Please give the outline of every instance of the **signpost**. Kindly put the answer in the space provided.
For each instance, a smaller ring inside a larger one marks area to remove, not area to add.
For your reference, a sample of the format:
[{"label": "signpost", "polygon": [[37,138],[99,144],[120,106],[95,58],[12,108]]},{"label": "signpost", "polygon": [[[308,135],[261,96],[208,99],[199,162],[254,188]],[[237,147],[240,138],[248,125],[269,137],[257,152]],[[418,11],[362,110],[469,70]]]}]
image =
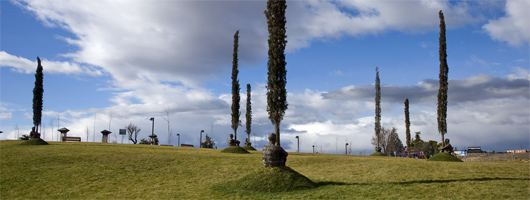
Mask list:
[{"label": "signpost", "polygon": [[119,129],[119,135],[123,136],[122,137],[122,143],[123,145],[123,140],[126,134],[126,129]]}]

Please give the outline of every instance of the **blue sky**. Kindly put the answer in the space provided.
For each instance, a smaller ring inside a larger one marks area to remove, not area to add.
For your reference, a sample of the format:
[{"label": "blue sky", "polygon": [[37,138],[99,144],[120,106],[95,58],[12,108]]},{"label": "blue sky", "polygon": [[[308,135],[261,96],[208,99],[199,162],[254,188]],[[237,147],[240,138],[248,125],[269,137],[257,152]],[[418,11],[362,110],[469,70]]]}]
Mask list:
[{"label": "blue sky", "polygon": [[[100,141],[100,130],[109,129],[116,133],[131,122],[143,128],[138,138],[146,138],[151,131],[149,118],[155,117],[155,132],[163,144],[177,144],[176,133],[181,134],[181,142],[198,145],[200,129],[212,136],[220,149],[225,147],[230,133],[231,75],[233,35],[239,29],[239,77],[242,95],[241,120],[245,124],[246,83],[252,84],[253,134],[259,148],[267,143],[266,135],[274,130],[266,113],[267,36],[264,1],[139,1],[129,2],[83,1],[1,1],[0,60],[1,93],[0,100],[0,139],[13,139],[30,131],[32,124],[31,101],[37,55],[44,61],[44,126],[46,140],[57,140],[57,122],[73,131],[69,133],[89,141]],[[446,18],[449,73],[448,137],[456,147],[481,146],[487,150],[529,149],[530,137],[529,2],[521,0],[499,1],[288,1],[287,16],[287,85],[289,106],[282,124],[282,146],[289,151],[296,151],[295,135],[300,135],[301,151],[311,153],[313,144],[323,153],[339,153],[347,141],[351,144],[353,154],[374,152],[369,140],[373,136],[375,67],[379,67],[382,86],[383,127],[397,127],[401,140],[405,142],[403,104],[406,97],[410,99],[412,132],[421,131],[423,140],[440,140],[436,123],[436,99],[439,68],[438,53],[439,24],[438,11],[443,10]],[[243,126],[238,131],[238,139],[246,138]],[[121,136],[111,135],[111,141],[121,142]],[[169,133],[165,110],[170,113]]]}]

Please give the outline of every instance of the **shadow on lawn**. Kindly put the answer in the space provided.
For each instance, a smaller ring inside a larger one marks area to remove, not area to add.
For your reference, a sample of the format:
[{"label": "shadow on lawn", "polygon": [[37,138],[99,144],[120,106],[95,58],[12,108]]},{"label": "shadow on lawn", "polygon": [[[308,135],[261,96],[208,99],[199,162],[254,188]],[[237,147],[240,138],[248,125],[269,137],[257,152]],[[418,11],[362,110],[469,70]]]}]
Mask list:
[{"label": "shadow on lawn", "polygon": [[503,178],[498,177],[494,178],[479,178],[457,179],[435,180],[418,180],[414,181],[394,182],[386,182],[380,183],[382,182],[366,183],[352,183],[340,182],[330,181],[316,182],[317,186],[319,187],[331,185],[335,185],[339,186],[346,185],[371,185],[392,184],[412,184],[433,183],[445,183],[456,182],[477,181],[486,181],[505,180],[514,181],[519,180],[526,181],[530,181],[530,178]]}]

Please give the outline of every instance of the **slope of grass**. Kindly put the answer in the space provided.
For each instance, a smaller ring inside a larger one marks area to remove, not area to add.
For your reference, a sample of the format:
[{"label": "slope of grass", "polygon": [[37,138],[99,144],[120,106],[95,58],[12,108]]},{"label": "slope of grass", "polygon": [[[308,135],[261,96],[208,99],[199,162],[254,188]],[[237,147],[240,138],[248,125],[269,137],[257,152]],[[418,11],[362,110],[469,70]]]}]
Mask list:
[{"label": "slope of grass", "polygon": [[245,176],[238,180],[229,182],[222,184],[217,188],[220,190],[225,191],[229,190],[233,191],[266,192],[285,192],[298,190],[311,189],[316,187],[317,185],[309,179],[292,169],[288,167],[276,167],[272,168],[268,167],[258,167],[258,169],[251,173]]},{"label": "slope of grass", "polygon": [[42,139],[40,138],[30,138],[30,139],[21,143],[21,145],[47,145],[50,143],[48,143]]},{"label": "slope of grass", "polygon": [[243,148],[248,151],[256,151],[256,149],[254,147],[250,146],[244,146],[241,148]]},{"label": "slope of grass", "polygon": [[228,147],[220,151],[223,153],[229,153],[244,154],[248,154],[249,152],[245,149],[243,147],[237,146],[228,146]]},{"label": "slope of grass", "polygon": [[20,145],[21,141],[0,141],[0,199],[206,199],[262,199],[266,198],[309,199],[323,198],[330,199],[497,199],[528,199],[530,184],[529,164],[527,160],[487,162],[428,162],[424,160],[406,158],[290,153],[286,164],[315,183],[317,188],[287,192],[256,192],[245,190],[218,190],[219,185],[239,180],[263,167],[260,151],[253,151],[248,154],[227,154],[215,149],[188,148],[142,145],[87,143],[72,143],[50,142],[50,145],[28,146]]}]

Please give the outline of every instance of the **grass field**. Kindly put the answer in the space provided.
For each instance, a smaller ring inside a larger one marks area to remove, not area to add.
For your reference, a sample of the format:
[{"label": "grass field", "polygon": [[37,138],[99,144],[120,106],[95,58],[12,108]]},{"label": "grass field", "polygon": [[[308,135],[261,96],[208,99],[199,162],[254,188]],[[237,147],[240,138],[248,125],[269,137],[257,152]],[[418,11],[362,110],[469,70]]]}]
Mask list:
[{"label": "grass field", "polygon": [[73,142],[69,143],[50,142],[50,145],[34,146],[19,145],[22,141],[0,141],[0,199],[129,199],[133,198],[150,199],[260,199],[267,198],[310,199],[322,198],[329,199],[498,199],[530,199],[530,169],[528,160],[484,162],[431,162],[407,158],[356,156],[298,153],[289,153],[287,165],[316,183],[318,188],[281,193],[265,193],[242,191],[229,191],[222,188],[223,183],[237,180],[262,167],[261,151],[252,151],[248,154],[238,154],[220,153],[221,150],[141,145],[86,143]]}]

